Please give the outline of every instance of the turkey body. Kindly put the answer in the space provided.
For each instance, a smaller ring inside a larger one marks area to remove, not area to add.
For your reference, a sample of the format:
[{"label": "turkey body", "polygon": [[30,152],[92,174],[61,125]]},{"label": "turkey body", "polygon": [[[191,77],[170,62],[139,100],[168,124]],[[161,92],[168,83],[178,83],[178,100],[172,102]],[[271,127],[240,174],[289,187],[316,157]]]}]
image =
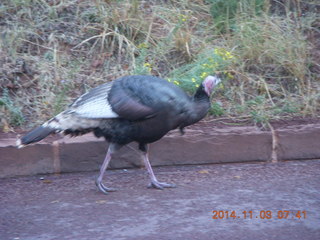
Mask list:
[{"label": "turkey body", "polygon": [[156,141],[163,137],[167,132],[184,124],[192,113],[188,107],[188,103],[191,102],[191,98],[187,95],[179,88],[170,84],[166,81],[155,77],[145,76],[130,76],[121,78],[113,84],[108,99],[110,104],[119,117],[113,119],[103,120],[99,123],[99,127],[94,132],[96,136],[103,136],[109,141],[121,144],[126,144],[135,141],[141,143],[151,143]]},{"label": "turkey body", "polygon": [[74,101],[67,109],[24,136],[17,143],[18,147],[22,147],[28,144],[39,141],[52,133],[61,132],[67,135],[75,136],[93,132],[96,137],[103,137],[110,143],[107,155],[103,164],[96,182],[99,189],[105,193],[112,190],[106,187],[101,183],[103,175],[112,156],[112,154],[122,146],[134,141],[139,143],[139,149],[143,152],[143,157],[151,179],[151,186],[161,189],[165,187],[172,187],[172,184],[158,182],[154,175],[148,159],[148,144],[156,141],[160,139],[171,130],[178,128],[183,132],[183,128],[200,120],[206,115],[210,107],[210,94],[213,88],[219,83],[220,79],[210,76],[206,78],[193,97],[189,96],[178,87],[161,78],[149,76],[135,75],[137,76],[126,76],[94,88]]}]

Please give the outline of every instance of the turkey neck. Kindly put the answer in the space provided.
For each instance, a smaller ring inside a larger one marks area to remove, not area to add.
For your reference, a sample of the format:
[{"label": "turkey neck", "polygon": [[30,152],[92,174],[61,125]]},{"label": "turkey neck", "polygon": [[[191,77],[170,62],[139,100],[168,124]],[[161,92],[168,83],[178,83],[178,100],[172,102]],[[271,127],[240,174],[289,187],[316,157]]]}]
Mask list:
[{"label": "turkey neck", "polygon": [[202,86],[200,86],[194,95],[191,100],[191,106],[188,118],[183,127],[194,124],[195,123],[199,121],[206,116],[210,108],[210,99],[206,93],[205,92]]}]

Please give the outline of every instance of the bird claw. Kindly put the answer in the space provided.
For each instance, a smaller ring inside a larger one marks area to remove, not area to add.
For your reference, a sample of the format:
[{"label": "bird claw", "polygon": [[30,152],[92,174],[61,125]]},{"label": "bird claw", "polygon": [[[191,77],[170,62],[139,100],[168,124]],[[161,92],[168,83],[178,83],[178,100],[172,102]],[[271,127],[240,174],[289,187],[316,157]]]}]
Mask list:
[{"label": "bird claw", "polygon": [[164,182],[152,181],[148,186],[148,188],[154,188],[162,190],[165,188],[174,188],[177,186],[174,184],[172,184]]},{"label": "bird claw", "polygon": [[105,194],[108,194],[108,192],[111,192],[118,191],[114,188],[109,188],[105,186],[100,182],[96,181],[96,185],[101,192]]}]

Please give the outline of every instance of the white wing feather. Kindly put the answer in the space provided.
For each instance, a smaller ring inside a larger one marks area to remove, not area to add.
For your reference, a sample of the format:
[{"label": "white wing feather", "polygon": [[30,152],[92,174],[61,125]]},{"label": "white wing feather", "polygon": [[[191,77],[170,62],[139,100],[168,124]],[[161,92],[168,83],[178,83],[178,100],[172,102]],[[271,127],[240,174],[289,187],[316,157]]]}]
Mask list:
[{"label": "white wing feather", "polygon": [[69,112],[77,115],[78,117],[94,119],[101,118],[117,118],[118,114],[113,111],[108,101],[108,95],[112,86],[112,83],[107,83],[92,89],[88,92],[77,99],[69,108]]},{"label": "white wing feather", "polygon": [[71,110],[71,113],[75,113],[77,116],[85,118],[117,118],[118,116],[112,109],[110,105],[108,103],[106,99],[94,99],[76,108]]},{"label": "white wing feather", "polygon": [[77,99],[69,107],[69,108],[59,114],[42,125],[44,127],[49,127],[58,131],[63,131],[67,129],[72,130],[80,130],[94,128],[99,126],[101,119],[116,118],[118,117],[118,114],[113,111],[108,101],[108,95],[112,86],[112,83],[106,83],[90,90],[90,91],[84,94]]}]

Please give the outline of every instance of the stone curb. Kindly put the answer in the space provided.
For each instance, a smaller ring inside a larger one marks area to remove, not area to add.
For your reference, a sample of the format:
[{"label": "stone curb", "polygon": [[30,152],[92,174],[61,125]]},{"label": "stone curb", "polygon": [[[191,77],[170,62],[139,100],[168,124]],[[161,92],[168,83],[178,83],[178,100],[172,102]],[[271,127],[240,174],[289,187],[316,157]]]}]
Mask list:
[{"label": "stone curb", "polygon": [[[204,130],[191,127],[187,130],[185,135],[181,136],[178,131],[173,131],[157,142],[150,146],[150,160],[153,166],[197,164],[248,162],[260,162],[301,159],[309,159],[320,158],[320,124],[307,124],[290,126],[270,131],[263,131],[256,127],[237,127],[213,128],[209,126]],[[66,137],[52,142],[42,142],[20,149],[15,148],[15,138],[0,139],[0,178],[24,175],[87,171],[93,171],[98,170],[105,156],[108,144],[101,139],[97,139],[92,135],[86,135],[81,137],[73,138]],[[110,169],[139,167],[143,166],[138,150],[132,150],[137,148],[137,144],[132,143],[127,147],[123,147],[114,157],[110,164]]]}]

